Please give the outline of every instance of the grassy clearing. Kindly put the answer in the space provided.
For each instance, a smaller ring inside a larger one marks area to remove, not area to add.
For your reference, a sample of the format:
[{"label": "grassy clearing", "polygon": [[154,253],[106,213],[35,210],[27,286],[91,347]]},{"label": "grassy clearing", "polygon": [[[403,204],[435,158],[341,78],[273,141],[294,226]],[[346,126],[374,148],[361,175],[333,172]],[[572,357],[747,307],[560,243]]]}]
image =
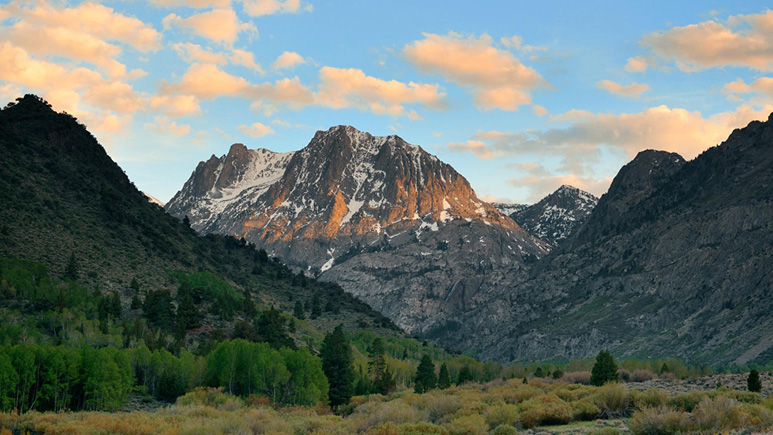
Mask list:
[{"label": "grassy clearing", "polygon": [[773,427],[773,400],[765,400],[759,394],[720,389],[706,392],[672,395],[660,390],[630,391],[617,384],[595,387],[533,378],[527,386],[520,380],[497,381],[484,384],[471,384],[419,394],[404,389],[387,396],[376,395],[358,396],[336,416],[325,406],[292,406],[277,408],[258,402],[245,401],[217,390],[198,389],[178,399],[177,404],[151,412],[108,413],[103,412],[0,414],[0,433],[87,434],[352,434],[387,435],[418,434],[512,434],[525,429],[535,428],[548,433],[614,434],[631,432],[637,434],[691,432],[724,432],[740,430],[768,430]]}]

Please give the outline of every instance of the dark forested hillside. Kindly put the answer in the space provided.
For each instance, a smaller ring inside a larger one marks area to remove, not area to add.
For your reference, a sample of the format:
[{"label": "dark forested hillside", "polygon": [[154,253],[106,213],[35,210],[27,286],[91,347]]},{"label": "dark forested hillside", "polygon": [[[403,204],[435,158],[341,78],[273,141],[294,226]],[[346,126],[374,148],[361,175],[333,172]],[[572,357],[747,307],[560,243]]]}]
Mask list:
[{"label": "dark forested hillside", "polygon": [[[292,272],[285,266],[241,240],[214,235],[199,237],[194,231],[153,204],[136,188],[90,133],[71,116],[54,112],[46,102],[35,96],[28,95],[0,111],[0,256],[20,258],[44,263],[55,277],[69,277],[107,294],[117,293],[125,309],[137,292],[168,288],[174,292],[182,284],[173,271],[209,273],[233,288],[240,298],[250,299],[260,306],[272,305],[285,312],[291,312],[297,300],[308,307],[309,320],[317,329],[329,330],[340,321],[353,327],[395,329],[390,321],[332,283],[321,283]],[[235,318],[221,325],[217,316],[204,317],[205,329],[230,328]],[[319,312],[312,315],[312,302],[319,306]],[[237,319],[243,308],[237,307]]]}]

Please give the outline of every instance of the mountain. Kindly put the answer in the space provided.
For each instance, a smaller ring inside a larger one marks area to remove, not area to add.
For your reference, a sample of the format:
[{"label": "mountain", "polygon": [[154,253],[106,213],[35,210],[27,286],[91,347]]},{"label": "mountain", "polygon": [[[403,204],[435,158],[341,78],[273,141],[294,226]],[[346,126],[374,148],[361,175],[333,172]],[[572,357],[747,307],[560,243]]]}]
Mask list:
[{"label": "mountain", "polygon": [[490,204],[494,207],[501,213],[505,215],[510,216],[515,213],[521,211],[530,206],[527,204],[520,204],[497,202],[491,202]]},{"label": "mountain", "polygon": [[145,192],[141,192],[147,197],[148,201],[161,207],[164,207],[165,205],[166,204],[162,201]]},{"label": "mountain", "polygon": [[530,235],[511,219],[477,197],[466,179],[436,157],[396,136],[376,137],[349,126],[339,126],[317,132],[306,148],[291,153],[275,153],[264,149],[250,150],[240,144],[234,144],[226,155],[201,162],[183,187],[165,207],[168,212],[180,218],[187,216],[193,228],[202,233],[228,234],[243,238],[293,266],[341,283],[344,289],[363,299],[410,332],[426,333],[477,303],[492,282],[505,279],[503,274],[523,273],[525,264],[536,260],[546,253],[548,246]]},{"label": "mountain", "polygon": [[587,192],[571,186],[564,185],[533,205],[515,209],[508,215],[523,228],[539,239],[549,243],[553,246],[557,246],[578,229],[585,221],[598,202],[598,198]]},{"label": "mountain", "polygon": [[492,298],[500,302],[493,307],[487,305],[467,313],[460,320],[481,332],[475,339],[447,334],[437,340],[466,349],[477,349],[483,357],[501,360],[588,357],[607,347],[617,356],[647,358],[668,355],[699,363],[716,365],[768,363],[773,357],[773,300],[770,296],[773,291],[773,116],[765,122],[754,121],[745,128],[734,131],[726,141],[686,163],[678,154],[650,150],[639,153],[634,160],[621,169],[584,224],[572,236],[534,266],[524,282],[504,288]]},{"label": "mountain", "polygon": [[[196,275],[217,283],[219,289],[232,288],[235,300],[252,299],[261,307],[274,306],[286,312],[292,312],[296,301],[320,300],[321,306],[328,308],[305,328],[303,334],[331,329],[341,321],[350,329],[367,329],[386,334],[396,334],[394,325],[366,304],[346,293],[336,284],[307,279],[242,240],[216,235],[201,236],[154,204],[138,190],[90,133],[70,115],[54,112],[46,102],[33,95],[28,95],[0,110],[0,257],[15,257],[42,263],[58,278],[63,277],[72,263],[78,267],[80,283],[107,294],[118,292],[126,310],[137,286],[144,290],[177,288],[178,272]],[[204,328],[230,331],[236,319],[222,321],[215,316],[207,315]]]}]

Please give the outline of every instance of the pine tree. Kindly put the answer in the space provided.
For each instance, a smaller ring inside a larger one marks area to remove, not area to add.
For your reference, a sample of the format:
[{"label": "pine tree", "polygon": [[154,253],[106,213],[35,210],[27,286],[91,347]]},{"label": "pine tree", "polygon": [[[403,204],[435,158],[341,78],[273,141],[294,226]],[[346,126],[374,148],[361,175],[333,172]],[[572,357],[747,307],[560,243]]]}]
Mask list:
[{"label": "pine tree", "polygon": [[439,370],[438,379],[438,388],[443,389],[448,389],[451,385],[450,377],[446,363],[444,362],[441,366]]},{"label": "pine tree", "polygon": [[351,348],[343,333],[342,326],[338,325],[330,334],[326,335],[322,345],[321,354],[322,363],[324,372],[329,381],[330,387],[328,395],[331,407],[336,410],[340,405],[348,404],[353,394],[355,374],[353,366],[353,357]]},{"label": "pine tree", "polygon": [[79,265],[73,251],[70,256],[64,272],[64,278],[74,281],[78,280]]},{"label": "pine tree", "polygon": [[750,392],[754,392],[761,393],[762,386],[758,370],[752,369],[748,375],[747,384],[748,389]]},{"label": "pine tree", "polygon": [[597,355],[596,360],[591,372],[591,383],[596,386],[601,386],[608,382],[618,380],[617,365],[611,353],[607,350],[603,350]]},{"label": "pine tree", "polygon": [[459,372],[457,380],[457,385],[461,385],[467,382],[473,381],[473,375],[469,366],[464,366]]},{"label": "pine tree", "polygon": [[552,377],[555,379],[560,379],[562,376],[563,378],[563,372],[561,369],[558,368],[552,373]]},{"label": "pine tree", "polygon": [[534,377],[539,378],[544,378],[545,376],[545,374],[542,368],[543,367],[537,367],[537,368],[534,373]]},{"label": "pine tree", "polygon": [[299,299],[295,303],[293,312],[293,316],[297,318],[297,319],[304,320],[305,318],[305,311],[303,305]]},{"label": "pine tree", "polygon": [[188,292],[184,292],[181,298],[180,298],[178,293],[177,322],[183,330],[195,329],[201,326],[201,314],[192,297]]},{"label": "pine tree", "polygon": [[321,301],[319,295],[315,293],[312,299],[311,308],[311,317],[312,319],[316,319],[318,317],[322,314],[322,310]]},{"label": "pine tree", "polygon": [[416,393],[423,393],[435,388],[436,386],[437,380],[434,369],[434,365],[430,357],[425,354],[422,358],[418,367],[414,387]]},{"label": "pine tree", "polygon": [[296,349],[295,342],[289,335],[286,330],[286,321],[279,311],[272,307],[263,311],[257,320],[256,324],[258,332],[262,340],[268,343],[277,350],[284,346],[292,349]]}]

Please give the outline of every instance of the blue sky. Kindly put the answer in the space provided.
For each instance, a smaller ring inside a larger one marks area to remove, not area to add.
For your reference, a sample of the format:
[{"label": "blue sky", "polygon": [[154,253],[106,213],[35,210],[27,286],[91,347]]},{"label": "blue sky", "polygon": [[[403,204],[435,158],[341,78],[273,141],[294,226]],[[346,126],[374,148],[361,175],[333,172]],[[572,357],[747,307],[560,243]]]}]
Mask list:
[{"label": "blue sky", "polygon": [[765,119],[773,109],[773,14],[762,1],[604,2],[394,2],[266,0],[133,0],[94,2],[42,0],[3,3],[0,9],[0,97],[10,101],[21,93],[35,92],[86,123],[139,188],[166,202],[182,185],[200,160],[225,153],[233,142],[280,151],[300,150],[318,130],[345,123],[376,135],[397,134],[454,166],[484,199],[531,202],[566,183],[602,194],[619,168],[644,148],[667,149],[691,158],[753,119]]}]

